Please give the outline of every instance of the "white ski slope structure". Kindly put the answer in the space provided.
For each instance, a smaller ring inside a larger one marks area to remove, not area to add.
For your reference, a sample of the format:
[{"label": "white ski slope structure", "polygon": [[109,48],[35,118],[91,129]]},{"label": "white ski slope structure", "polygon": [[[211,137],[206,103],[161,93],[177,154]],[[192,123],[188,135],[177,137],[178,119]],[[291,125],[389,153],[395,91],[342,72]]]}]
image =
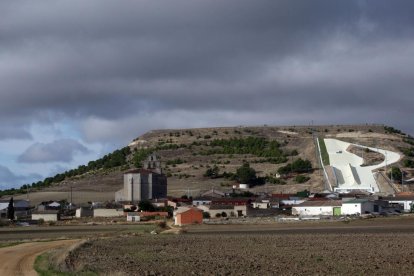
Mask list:
[{"label": "white ski slope structure", "polygon": [[[376,193],[380,192],[374,174],[373,170],[392,164],[399,161],[401,157],[398,153],[381,149],[368,147],[360,145],[345,142],[335,139],[324,139],[329,156],[330,164],[333,168],[337,184],[333,191],[346,193],[356,189],[359,190],[364,190],[372,193]],[[360,167],[363,163],[363,159],[356,155],[347,151],[347,148],[351,145],[363,148],[367,148],[372,151],[380,153],[384,155],[385,159],[381,164],[370,166]]]}]

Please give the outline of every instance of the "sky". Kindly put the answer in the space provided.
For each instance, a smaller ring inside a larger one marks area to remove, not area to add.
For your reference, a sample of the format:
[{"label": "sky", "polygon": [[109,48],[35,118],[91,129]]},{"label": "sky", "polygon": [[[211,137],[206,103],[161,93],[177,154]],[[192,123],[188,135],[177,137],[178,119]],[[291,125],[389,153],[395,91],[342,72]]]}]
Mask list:
[{"label": "sky", "polygon": [[21,186],[87,163],[129,143],[134,138],[152,129],[248,125],[286,125],[376,123],[391,125],[413,135],[414,99],[414,1],[393,0],[340,1],[244,0],[146,0],[68,0],[16,1],[0,1],[0,189]]}]

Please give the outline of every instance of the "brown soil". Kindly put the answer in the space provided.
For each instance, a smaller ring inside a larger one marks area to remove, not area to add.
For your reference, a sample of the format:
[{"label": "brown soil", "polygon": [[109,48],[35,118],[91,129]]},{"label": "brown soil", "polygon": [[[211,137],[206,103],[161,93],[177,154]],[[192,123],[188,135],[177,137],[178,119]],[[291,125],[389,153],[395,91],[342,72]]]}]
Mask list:
[{"label": "brown soil", "polygon": [[347,148],[347,151],[356,155],[362,158],[363,158],[364,162],[363,162],[362,166],[370,166],[377,165],[383,162],[384,162],[385,158],[383,154],[373,151],[372,151],[368,149],[352,145]]},{"label": "brown soil", "polygon": [[411,275],[414,264],[414,233],[378,233],[374,234],[360,233],[354,233],[350,233],[309,234],[303,233],[297,234],[287,233],[283,234],[273,233],[240,233],[165,235],[129,237],[96,240],[89,242],[71,254],[66,261],[71,265],[73,270],[92,270],[107,274],[126,275],[307,275]]},{"label": "brown soil", "polygon": [[70,246],[80,241],[76,240],[63,240],[59,241],[45,242],[30,243],[26,243],[10,247],[0,248],[0,260],[2,260],[0,263],[0,275],[27,275],[33,276],[37,275],[36,271],[32,268],[36,257],[44,252],[54,249],[62,247]]}]

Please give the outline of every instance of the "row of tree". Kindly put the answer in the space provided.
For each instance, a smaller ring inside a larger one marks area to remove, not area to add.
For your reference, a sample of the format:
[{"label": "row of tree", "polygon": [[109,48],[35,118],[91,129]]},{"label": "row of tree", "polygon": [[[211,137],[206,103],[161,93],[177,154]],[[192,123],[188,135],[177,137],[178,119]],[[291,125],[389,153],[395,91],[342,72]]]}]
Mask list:
[{"label": "row of tree", "polygon": [[55,183],[58,183],[68,178],[81,175],[89,172],[101,169],[108,169],[121,166],[128,164],[128,157],[131,152],[129,147],[125,147],[106,155],[101,158],[94,161],[90,161],[87,165],[81,165],[74,169],[57,174],[54,176],[46,178],[42,181],[35,182],[31,184],[25,184],[18,188],[13,188],[5,190],[0,191],[0,196],[7,195],[11,195],[16,194],[25,193],[27,189],[31,188],[40,189],[38,188],[48,187]]}]

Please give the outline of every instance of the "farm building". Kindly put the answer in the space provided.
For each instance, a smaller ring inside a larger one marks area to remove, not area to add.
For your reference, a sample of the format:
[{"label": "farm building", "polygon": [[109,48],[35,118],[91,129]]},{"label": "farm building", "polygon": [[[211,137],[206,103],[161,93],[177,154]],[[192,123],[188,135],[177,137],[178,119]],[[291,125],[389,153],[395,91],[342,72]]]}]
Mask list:
[{"label": "farm building", "polygon": [[167,201],[169,200],[165,199],[159,199],[158,198],[150,200],[151,203],[154,207],[159,208],[166,207],[167,205]]},{"label": "farm building", "polygon": [[201,197],[193,199],[192,205],[193,204],[195,206],[206,205],[210,205],[212,200],[211,198]]},{"label": "farm building", "polygon": [[139,222],[141,219],[140,213],[138,212],[128,212],[127,215],[127,221],[130,222]]},{"label": "farm building", "polygon": [[259,198],[252,202],[252,207],[255,208],[262,209],[275,208],[279,208],[279,200],[275,198]]},{"label": "farm building", "polygon": [[[29,216],[30,212],[30,202],[27,200],[13,200],[13,202],[15,218],[20,218]],[[0,200],[0,218],[6,218],[7,216],[7,212],[10,200]]]},{"label": "farm building", "polygon": [[292,215],[307,216],[326,216],[341,215],[341,210],[342,202],[339,200],[322,200],[320,201],[314,200],[312,201],[306,201],[302,203],[292,207]]},{"label": "farm building", "polygon": [[205,192],[201,194],[201,197],[218,198],[220,198],[225,197],[225,193],[224,193],[220,191],[215,189],[211,189],[211,190]]},{"label": "farm building", "polygon": [[77,209],[76,210],[75,217],[79,218],[86,217],[93,217],[93,209],[92,209],[89,207],[81,207]]},{"label": "farm building", "polygon": [[32,212],[32,220],[39,220],[41,219],[45,221],[56,221],[60,220],[60,215],[59,211],[55,210],[47,210],[43,211],[36,211]]},{"label": "farm building", "polygon": [[382,212],[388,205],[386,201],[377,200],[363,199],[350,199],[352,200],[345,201],[343,202],[342,207],[342,215],[358,215],[375,212]]},{"label": "farm building", "polygon": [[200,210],[196,208],[185,208],[187,209],[182,208],[181,210],[176,212],[175,217],[175,224],[179,226],[190,224],[198,224],[202,223],[203,219],[203,212]]},{"label": "farm building", "polygon": [[253,208],[264,209],[270,208],[270,205],[269,200],[263,199],[256,199],[256,200],[252,202],[252,206]]},{"label": "farm building", "polygon": [[223,205],[240,206],[245,206],[250,205],[251,201],[251,199],[247,198],[216,198],[211,200],[211,205]]},{"label": "farm building", "polygon": [[213,217],[222,216],[224,212],[226,217],[240,217],[247,216],[247,205],[234,205],[236,206],[228,205],[212,205],[208,207],[207,211],[210,215],[210,217],[215,218]]},{"label": "farm building", "polygon": [[382,199],[386,201],[389,203],[394,204],[398,204],[402,206],[405,213],[406,212],[410,212],[413,210],[414,206],[414,195],[409,196],[409,195],[397,195],[394,197],[385,197]]}]

